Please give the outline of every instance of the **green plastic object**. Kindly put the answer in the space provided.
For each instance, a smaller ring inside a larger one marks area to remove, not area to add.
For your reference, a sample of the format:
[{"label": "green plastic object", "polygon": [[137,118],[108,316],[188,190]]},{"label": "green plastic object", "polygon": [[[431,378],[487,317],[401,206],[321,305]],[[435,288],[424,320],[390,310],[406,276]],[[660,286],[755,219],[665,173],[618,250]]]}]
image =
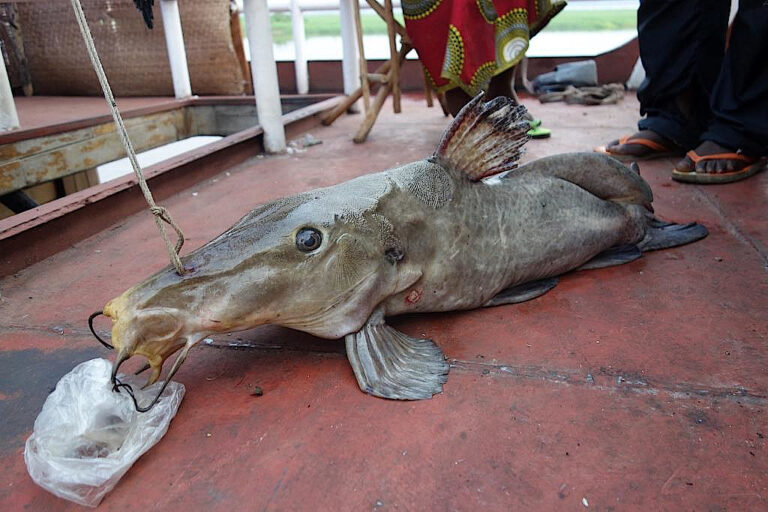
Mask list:
[{"label": "green plastic object", "polygon": [[541,127],[541,120],[537,119],[533,119],[528,121],[530,128],[527,133],[527,135],[534,139],[538,139],[549,138],[551,135],[551,130]]}]

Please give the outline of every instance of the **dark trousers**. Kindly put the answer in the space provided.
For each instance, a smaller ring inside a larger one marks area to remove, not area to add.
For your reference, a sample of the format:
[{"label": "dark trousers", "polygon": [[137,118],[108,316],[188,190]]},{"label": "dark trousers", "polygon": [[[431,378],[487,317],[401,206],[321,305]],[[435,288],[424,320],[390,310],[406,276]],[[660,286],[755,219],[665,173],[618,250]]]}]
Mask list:
[{"label": "dark trousers", "polygon": [[638,15],[640,56],[647,76],[638,91],[643,118],[638,128],[652,130],[686,149],[693,149],[706,139],[733,150],[741,150],[749,156],[768,155],[768,3],[763,0],[740,0],[727,51],[725,45],[730,2],[726,0],[641,0]]}]

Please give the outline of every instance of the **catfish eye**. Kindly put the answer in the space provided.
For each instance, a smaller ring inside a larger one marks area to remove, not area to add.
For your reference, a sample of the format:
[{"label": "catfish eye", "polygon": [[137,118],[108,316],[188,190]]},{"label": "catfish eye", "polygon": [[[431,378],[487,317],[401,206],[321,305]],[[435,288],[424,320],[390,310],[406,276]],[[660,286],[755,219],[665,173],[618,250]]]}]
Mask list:
[{"label": "catfish eye", "polygon": [[303,252],[309,252],[318,248],[322,242],[322,234],[316,229],[308,227],[301,228],[296,235],[296,245],[299,250]]}]

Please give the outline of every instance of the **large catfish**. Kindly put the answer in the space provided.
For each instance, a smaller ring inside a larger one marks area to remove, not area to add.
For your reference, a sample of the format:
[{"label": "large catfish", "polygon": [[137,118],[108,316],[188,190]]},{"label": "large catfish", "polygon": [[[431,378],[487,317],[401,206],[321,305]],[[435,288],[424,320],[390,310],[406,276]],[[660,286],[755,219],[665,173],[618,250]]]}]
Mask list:
[{"label": "large catfish", "polygon": [[191,272],[181,276],[168,267],[109,302],[103,312],[113,320],[112,341],[118,352],[114,370],[130,355],[144,355],[153,370],[148,382],[157,381],[166,357],[183,348],[170,373],[174,373],[191,347],[210,334],[249,329],[264,324],[280,325],[330,339],[345,337],[348,358],[362,391],[392,399],[423,399],[441,391],[450,367],[434,341],[410,337],[387,325],[386,317],[404,313],[450,311],[521,302],[539,296],[555,286],[554,277],[577,268],[596,268],[630,262],[646,251],[680,245],[705,237],[708,231],[698,224],[676,225],[653,218],[651,189],[635,170],[603,155],[588,153],[564,154],[541,159],[517,168],[528,125],[523,119],[526,110],[501,97],[484,104],[478,96],[457,115],[431,158],[333,186],[274,201],[256,208],[218,237],[182,259]]}]

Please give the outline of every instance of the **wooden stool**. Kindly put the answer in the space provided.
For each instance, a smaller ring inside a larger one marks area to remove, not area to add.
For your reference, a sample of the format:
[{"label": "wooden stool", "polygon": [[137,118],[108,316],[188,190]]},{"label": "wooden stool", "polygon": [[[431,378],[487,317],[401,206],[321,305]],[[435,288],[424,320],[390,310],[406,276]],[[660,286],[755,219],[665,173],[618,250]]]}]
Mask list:
[{"label": "wooden stool", "polygon": [[[357,45],[360,62],[361,86],[351,94],[325,117],[322,122],[326,126],[331,124],[355,103],[362,98],[364,107],[364,118],[353,140],[357,143],[361,143],[365,141],[376,120],[387,97],[391,94],[393,99],[393,108],[395,113],[401,113],[400,69],[408,53],[413,49],[404,26],[394,19],[392,0],[384,0],[384,6],[376,0],[366,0],[369,5],[385,22],[387,26],[390,50],[390,58],[381,65],[372,73],[367,72],[367,62],[364,54],[362,30],[359,6],[357,0],[353,1],[357,38]],[[431,86],[425,74],[426,97],[428,106],[432,106]],[[371,105],[371,88],[374,83],[378,84],[378,89]],[[400,50],[397,49],[396,36],[400,35]]]}]

